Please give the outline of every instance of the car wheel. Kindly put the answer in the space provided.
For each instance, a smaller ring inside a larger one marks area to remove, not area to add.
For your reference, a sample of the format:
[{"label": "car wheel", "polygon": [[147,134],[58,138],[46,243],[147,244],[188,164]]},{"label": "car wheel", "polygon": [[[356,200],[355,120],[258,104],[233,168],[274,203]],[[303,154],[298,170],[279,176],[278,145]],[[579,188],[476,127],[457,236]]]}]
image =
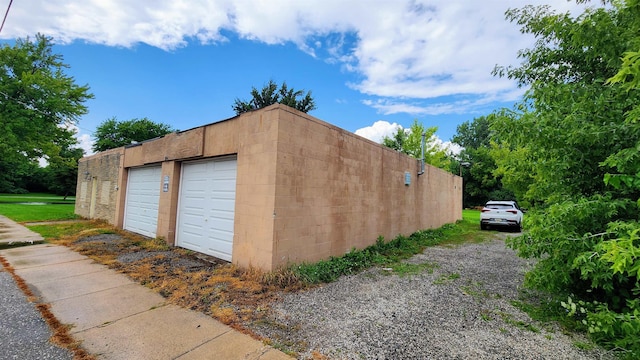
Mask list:
[{"label": "car wheel", "polygon": [[522,232],[522,224],[521,222],[515,225],[517,226],[514,227],[514,231],[518,232]]},{"label": "car wheel", "polygon": [[487,229],[487,225],[482,223],[480,225],[481,230],[485,230]]}]

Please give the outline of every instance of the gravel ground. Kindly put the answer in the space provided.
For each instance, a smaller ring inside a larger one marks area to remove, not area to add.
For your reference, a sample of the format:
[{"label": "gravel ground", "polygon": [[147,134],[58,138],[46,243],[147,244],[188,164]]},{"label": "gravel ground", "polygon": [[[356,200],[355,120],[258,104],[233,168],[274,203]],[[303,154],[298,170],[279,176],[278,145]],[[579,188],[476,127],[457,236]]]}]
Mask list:
[{"label": "gravel ground", "polygon": [[279,343],[299,348],[301,359],[310,358],[314,351],[331,359],[606,359],[614,357],[600,349],[580,350],[574,342],[589,342],[578,335],[570,337],[550,325],[538,324],[509,303],[517,298],[525,270],[531,265],[527,261],[519,258],[504,245],[505,234],[500,234],[490,242],[452,247],[432,247],[407,261],[414,264],[429,264],[420,274],[400,276],[382,268],[375,268],[353,276],[343,277],[338,281],[306,292],[283,295],[282,301],[274,305],[272,313],[263,323],[254,326],[254,331]]},{"label": "gravel ground", "polygon": [[73,359],[71,351],[57,347],[49,342],[52,333],[33,303],[28,302],[23,292],[18,288],[10,274],[0,268],[0,337],[2,346],[0,346],[0,359]]}]

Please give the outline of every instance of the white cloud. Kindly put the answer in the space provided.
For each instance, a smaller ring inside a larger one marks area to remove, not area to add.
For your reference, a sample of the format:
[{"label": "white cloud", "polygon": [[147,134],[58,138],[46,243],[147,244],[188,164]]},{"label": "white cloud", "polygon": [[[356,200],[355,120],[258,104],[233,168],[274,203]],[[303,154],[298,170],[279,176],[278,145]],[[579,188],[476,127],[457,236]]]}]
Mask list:
[{"label": "white cloud", "polygon": [[[243,38],[271,44],[296,43],[300,49],[313,56],[324,54],[328,61],[342,64],[345,70],[355,72],[363,80],[348,85],[364,94],[381,98],[369,103],[384,113],[404,112],[430,114],[456,111],[461,104],[412,105],[405,99],[431,99],[454,95],[478,95],[482,98],[509,102],[518,91],[512,81],[493,77],[490,73],[496,64],[516,64],[516,51],[532,44],[532,38],[520,34],[517,26],[503,19],[506,8],[542,3],[542,0],[484,1],[452,0],[307,0],[238,1],[230,0],[167,0],[145,1],[109,0],[34,0],[14,2],[1,37],[7,38],[22,37],[41,32],[52,36],[63,43],[78,40],[108,45],[129,47],[141,42],[167,50],[185,46],[188,39],[196,39],[204,44],[228,41],[220,31],[231,31]],[[555,1],[554,8],[564,11],[580,7],[573,2]],[[479,104],[471,102],[461,105],[471,108]]]},{"label": "white cloud", "polygon": [[[94,143],[90,136],[91,135],[80,133],[80,129],[74,124],[69,122],[65,122],[59,125],[59,127],[70,130],[74,133],[73,137],[75,137],[77,141],[77,145],[71,147],[76,148],[80,148],[84,150],[85,157],[94,153],[92,149],[93,143]],[[48,157],[43,157],[38,159],[40,167],[44,167],[49,166]]]},{"label": "white cloud", "polygon": [[392,124],[386,121],[376,121],[373,125],[363,128],[356,130],[354,134],[361,136],[378,143],[381,143],[383,138],[386,136],[390,136],[396,132],[398,128],[402,128],[402,126],[396,123]]},{"label": "white cloud", "polygon": [[78,141],[78,147],[83,149],[85,152],[85,156],[91,155],[95,153],[92,149],[94,142],[89,134],[85,134],[77,133],[76,137]]},{"label": "white cloud", "polygon": [[[356,134],[378,143],[381,143],[384,137],[393,135],[398,129],[403,129],[403,127],[396,123],[391,123],[381,120],[375,122],[370,126],[359,129],[354,132]],[[448,154],[457,155],[462,151],[462,147],[449,141],[444,141],[436,135],[433,135],[430,140],[434,143],[436,147],[445,149]]]},{"label": "white cloud", "polygon": [[498,101],[515,101],[524,93],[524,89],[518,88],[509,91],[502,92],[499,94],[486,94],[472,97],[463,95],[462,100],[455,100],[434,102],[417,99],[405,100],[407,99],[399,99],[385,98],[374,100],[362,100],[364,104],[375,109],[380,113],[386,115],[401,113],[405,113],[418,116],[423,115],[462,114],[472,113],[475,109],[479,109],[486,105],[490,105]]},{"label": "white cloud", "polygon": [[432,138],[433,142],[435,143],[437,147],[445,149],[446,152],[450,155],[459,155],[460,153],[464,148],[457,144],[453,143],[450,141],[444,141],[435,135]]},{"label": "white cloud", "polygon": [[74,132],[74,136],[78,143],[76,147],[83,149],[85,153],[85,156],[91,155],[94,153],[92,149],[94,142],[89,134],[81,133],[79,128],[73,124],[68,123],[63,125],[68,129]]}]

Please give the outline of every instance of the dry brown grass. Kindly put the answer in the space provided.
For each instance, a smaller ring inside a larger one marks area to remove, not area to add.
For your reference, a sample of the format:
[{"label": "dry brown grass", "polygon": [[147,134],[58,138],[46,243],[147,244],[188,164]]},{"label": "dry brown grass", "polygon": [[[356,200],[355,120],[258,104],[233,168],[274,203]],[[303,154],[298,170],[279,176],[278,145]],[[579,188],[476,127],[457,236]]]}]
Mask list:
[{"label": "dry brown grass", "polygon": [[[128,276],[134,280],[158,292],[172,304],[202,312],[237,330],[261,340],[266,341],[251,331],[246,325],[264,320],[272,304],[282,292],[299,290],[307,286],[290,269],[282,269],[274,272],[266,273],[256,268],[242,269],[225,262],[209,262],[202,259],[191,251],[167,246],[163,239],[151,239],[116,228],[103,221],[83,221],[79,224],[39,225],[37,231],[48,231],[47,241],[53,243],[66,246]],[[76,359],[95,359],[80,348],[69,335],[67,328],[55,319],[45,303],[39,309],[54,331],[53,341],[72,350]],[[117,234],[117,241],[93,241],[91,237],[104,234]],[[145,253],[140,259],[132,262],[122,262],[117,259],[123,255],[136,255],[131,253]],[[24,282],[12,272],[18,283],[22,282],[25,293],[35,299]],[[200,265],[191,268],[183,266],[176,260],[183,260]]]},{"label": "dry brown grass", "polygon": [[[106,222],[98,220],[86,221],[85,229],[68,234],[65,234],[49,239],[49,241],[60,245],[65,245],[82,254],[91,258],[97,262],[113,267],[118,267],[117,257],[125,253],[141,251],[164,251],[170,248],[163,239],[152,239],[115,228]],[[123,240],[106,244],[99,242],[78,242],[78,240],[101,234],[117,234]]]},{"label": "dry brown grass", "polygon": [[223,323],[229,325],[236,323],[239,320],[233,308],[229,307],[221,308],[219,305],[215,304],[211,306],[212,315],[217,319]]},{"label": "dry brown grass", "polygon": [[[262,322],[268,315],[272,304],[282,292],[293,291],[307,287],[294,272],[286,268],[274,272],[266,273],[254,268],[241,269],[231,264],[204,257],[187,250],[167,246],[163,239],[152,239],[115,228],[106,222],[93,220],[79,222],[29,226],[31,229],[42,234],[48,242],[67,246],[73,250],[126,275],[138,282],[154,290],[166,298],[169,303],[204,313],[237,330],[263,341],[268,342],[250,330],[250,325]],[[76,344],[71,337],[66,338],[62,335],[68,334],[68,330],[57,322],[46,306],[41,306],[40,309],[54,331],[67,331],[56,337],[56,343],[63,344],[74,352],[76,359],[93,359]],[[293,356],[292,350],[282,349]],[[106,239],[105,234],[114,235]]]},{"label": "dry brown grass", "polygon": [[[76,251],[129,276],[134,280],[158,292],[170,303],[204,313],[234,328],[257,338],[260,338],[244,325],[263,319],[272,304],[281,292],[301,289],[305,286],[292,271],[285,269],[270,273],[265,273],[256,268],[242,269],[227,263],[211,263],[198,259],[191,251],[167,246],[163,239],[151,239],[114,228],[103,222],[90,222],[86,230],[50,239],[54,243],[65,245]],[[159,254],[128,263],[118,262],[118,256],[138,252],[157,252]],[[87,237],[106,233],[118,235],[120,239],[116,241],[86,241]],[[198,262],[203,265],[194,270],[176,265],[175,258],[180,258]]]},{"label": "dry brown grass", "polygon": [[312,354],[312,360],[329,360],[330,358],[316,351],[313,351]]},{"label": "dry brown grass", "polygon": [[179,267],[168,266],[163,255],[149,258],[131,264],[121,265],[119,269],[135,280],[158,292],[171,303],[207,314],[226,324],[242,330],[246,333],[251,333],[241,324],[261,318],[271,302],[277,298],[279,292],[285,289],[264,283],[262,274],[255,270],[242,270],[231,264],[211,265],[196,271],[187,271]]}]

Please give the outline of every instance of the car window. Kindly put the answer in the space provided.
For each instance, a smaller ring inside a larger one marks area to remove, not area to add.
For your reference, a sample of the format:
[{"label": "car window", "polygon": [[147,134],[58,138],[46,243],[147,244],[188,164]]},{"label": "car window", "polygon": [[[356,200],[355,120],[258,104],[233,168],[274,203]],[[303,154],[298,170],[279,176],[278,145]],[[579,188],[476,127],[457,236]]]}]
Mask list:
[{"label": "car window", "polygon": [[513,207],[512,205],[504,204],[490,204],[486,205],[486,208],[491,209],[513,209]]}]

